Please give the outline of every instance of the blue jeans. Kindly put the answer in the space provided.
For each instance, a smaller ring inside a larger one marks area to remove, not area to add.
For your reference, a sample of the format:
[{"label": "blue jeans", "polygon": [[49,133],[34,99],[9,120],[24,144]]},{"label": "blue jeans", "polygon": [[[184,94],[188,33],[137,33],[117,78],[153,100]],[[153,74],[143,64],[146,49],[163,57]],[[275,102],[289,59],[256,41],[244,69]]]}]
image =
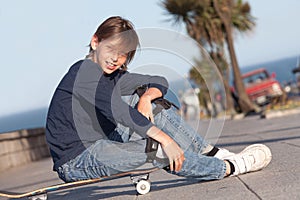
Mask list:
[{"label": "blue jeans", "polygon": [[[126,171],[134,170],[147,162],[147,155],[145,152],[146,141],[143,137],[132,141],[130,129],[120,126],[116,130],[110,137],[111,140],[99,140],[74,159],[59,167],[58,173],[60,178],[67,182],[95,178],[103,176],[107,176]],[[226,167],[224,162],[214,157],[210,157],[203,155],[204,150],[209,146],[198,133],[186,123],[184,121],[176,112],[174,108],[166,110],[163,110],[154,117],[155,125],[166,133],[176,141],[184,151],[185,159],[181,170],[175,174],[179,176],[196,178],[199,180],[209,180],[222,179],[225,175]],[[160,163],[154,162],[154,165],[162,167],[164,166]]]}]

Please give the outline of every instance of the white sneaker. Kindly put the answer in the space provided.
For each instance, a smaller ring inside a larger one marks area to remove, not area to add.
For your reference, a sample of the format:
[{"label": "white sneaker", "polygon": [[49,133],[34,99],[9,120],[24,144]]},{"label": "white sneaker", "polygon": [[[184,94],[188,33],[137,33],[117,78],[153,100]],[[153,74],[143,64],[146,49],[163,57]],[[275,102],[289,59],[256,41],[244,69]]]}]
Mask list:
[{"label": "white sneaker", "polygon": [[233,174],[233,176],[246,173],[260,170],[266,167],[270,162],[272,158],[272,155],[270,149],[266,146],[262,144],[254,144],[247,147],[241,152],[235,155],[227,157],[226,159],[230,161],[234,166],[235,167],[235,171]]},{"label": "white sneaker", "polygon": [[224,160],[224,159],[234,155],[236,155],[236,154],[229,151],[227,149],[219,148],[219,149],[215,155],[213,156],[219,159]]}]

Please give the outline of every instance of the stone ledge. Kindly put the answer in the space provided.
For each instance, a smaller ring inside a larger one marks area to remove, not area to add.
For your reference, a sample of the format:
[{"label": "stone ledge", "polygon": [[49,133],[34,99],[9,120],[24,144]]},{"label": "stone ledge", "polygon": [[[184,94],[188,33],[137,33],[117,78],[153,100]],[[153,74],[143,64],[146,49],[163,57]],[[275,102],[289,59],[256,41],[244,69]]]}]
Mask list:
[{"label": "stone ledge", "polygon": [[19,166],[26,163],[39,160],[46,157],[49,157],[50,155],[46,142],[45,137],[45,128],[39,128],[35,129],[22,130],[13,132],[5,133],[0,134],[0,160],[1,158],[0,167],[0,171],[3,171],[9,168]]}]

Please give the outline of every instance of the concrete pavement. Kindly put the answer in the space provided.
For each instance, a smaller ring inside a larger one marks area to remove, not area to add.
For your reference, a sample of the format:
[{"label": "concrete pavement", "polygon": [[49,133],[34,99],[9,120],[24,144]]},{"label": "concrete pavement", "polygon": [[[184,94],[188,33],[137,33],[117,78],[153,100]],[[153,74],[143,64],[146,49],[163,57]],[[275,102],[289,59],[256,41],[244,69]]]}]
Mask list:
[{"label": "concrete pavement", "polygon": [[[245,200],[252,199],[300,199],[300,162],[299,158],[300,142],[300,114],[294,114],[268,119],[262,119],[258,116],[254,116],[239,120],[227,120],[224,125],[222,133],[218,139],[217,146],[226,148],[234,152],[239,152],[247,145],[255,143],[264,143],[270,147],[273,155],[273,159],[268,167],[261,171],[223,179],[218,181],[198,182],[194,180],[183,178],[168,174],[162,170],[152,173],[150,177],[152,183],[151,192],[142,196],[138,196],[128,177],[85,186],[73,189],[59,191],[48,194],[48,199],[54,200],[95,199],[123,199],[127,200],[136,199],[144,200],[161,199],[221,199],[241,199]],[[51,159],[46,159],[41,161],[32,163],[24,166],[8,170],[4,173],[0,173],[0,190],[17,191],[27,191],[61,182],[57,177],[55,173],[51,171],[52,167],[52,163]],[[203,130],[209,128],[209,121],[204,121],[199,125],[199,129]],[[195,122],[189,122],[193,125],[196,126]],[[0,197],[0,200],[7,199]]]}]

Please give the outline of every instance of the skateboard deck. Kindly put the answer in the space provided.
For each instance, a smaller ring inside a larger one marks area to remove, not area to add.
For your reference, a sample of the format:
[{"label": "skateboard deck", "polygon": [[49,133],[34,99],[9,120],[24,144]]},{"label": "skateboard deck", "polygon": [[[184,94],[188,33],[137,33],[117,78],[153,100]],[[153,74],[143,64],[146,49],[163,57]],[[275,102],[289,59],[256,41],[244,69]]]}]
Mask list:
[{"label": "skateboard deck", "polygon": [[151,185],[149,179],[149,174],[155,171],[159,170],[159,168],[150,168],[148,169],[141,169],[125,172],[120,173],[109,176],[105,176],[98,178],[85,180],[75,181],[77,182],[62,183],[42,188],[37,189],[32,191],[21,193],[12,192],[4,191],[0,191],[0,196],[10,198],[20,198],[27,197],[32,200],[46,200],[47,198],[47,193],[65,189],[75,188],[81,186],[108,180],[111,180],[128,176],[130,176],[131,179],[136,189],[139,194],[145,194],[149,192],[150,190]]}]

